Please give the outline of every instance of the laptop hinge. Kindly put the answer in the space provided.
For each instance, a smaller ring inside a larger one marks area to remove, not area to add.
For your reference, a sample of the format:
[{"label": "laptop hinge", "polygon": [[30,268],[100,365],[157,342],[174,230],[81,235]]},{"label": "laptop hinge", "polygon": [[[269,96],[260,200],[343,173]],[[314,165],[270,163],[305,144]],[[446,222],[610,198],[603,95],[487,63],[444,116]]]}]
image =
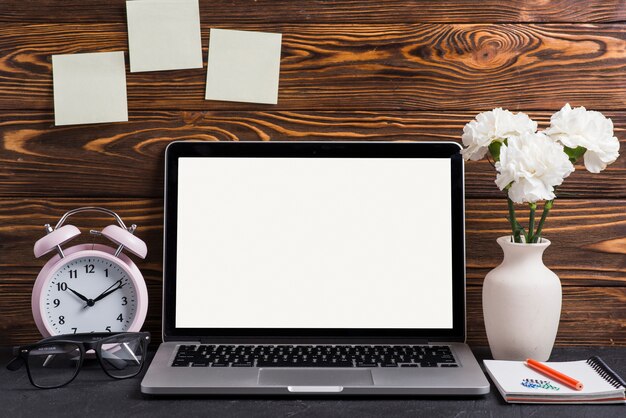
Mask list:
[{"label": "laptop hinge", "polygon": [[406,344],[419,345],[438,344],[435,342],[430,342],[425,339],[392,339],[388,338],[382,339],[365,339],[361,340],[349,339],[327,338],[280,339],[281,338],[271,339],[248,338],[236,337],[229,338],[223,337],[203,337],[199,338],[195,337],[187,340],[199,340],[201,344],[244,344],[267,345],[397,345]]}]

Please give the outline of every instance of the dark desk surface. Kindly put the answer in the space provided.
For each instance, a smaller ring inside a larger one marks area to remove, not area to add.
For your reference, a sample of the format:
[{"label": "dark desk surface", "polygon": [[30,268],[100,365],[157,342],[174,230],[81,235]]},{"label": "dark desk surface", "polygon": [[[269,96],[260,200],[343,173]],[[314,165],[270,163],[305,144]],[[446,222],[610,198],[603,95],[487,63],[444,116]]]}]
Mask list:
[{"label": "dark desk surface", "polygon": [[[100,370],[98,364],[86,366],[71,384],[63,388],[51,390],[42,390],[31,387],[24,368],[11,373],[3,367],[9,359],[9,351],[4,349],[0,354],[3,366],[0,371],[0,416],[13,417],[51,416],[152,416],[217,416],[221,417],[244,416],[278,417],[283,416],[331,416],[336,415],[362,417],[374,416],[483,417],[509,416],[514,417],[546,416],[555,417],[609,417],[626,416],[625,405],[513,405],[504,403],[494,386],[486,397],[468,398],[419,398],[415,397],[387,398],[370,397],[366,398],[223,398],[208,397],[200,398],[162,398],[144,397],[139,390],[140,378],[116,381],[109,378]],[[561,348],[554,350],[551,361],[584,360],[592,355],[600,355],[619,375],[626,376],[626,348]],[[474,350],[479,359],[488,358],[489,352],[486,348]]]}]

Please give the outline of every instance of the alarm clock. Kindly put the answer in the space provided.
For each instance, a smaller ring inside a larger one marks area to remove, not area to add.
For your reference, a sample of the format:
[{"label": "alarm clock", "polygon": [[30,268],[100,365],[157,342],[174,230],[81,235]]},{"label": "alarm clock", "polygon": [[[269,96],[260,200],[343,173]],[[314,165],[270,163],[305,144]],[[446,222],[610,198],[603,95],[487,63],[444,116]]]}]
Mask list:
[{"label": "alarm clock", "polygon": [[[65,213],[53,229],[49,224],[45,225],[46,235],[34,244],[34,254],[37,258],[54,251],[55,255],[42,268],[35,282],[32,294],[32,311],[37,328],[44,337],[55,335],[98,332],[140,331],[147,313],[148,297],[145,280],[134,262],[121,251],[126,251],[143,259],[147,253],[146,243],[134,235],[136,225],[126,226],[120,217],[113,211],[99,207],[81,207]],[[65,223],[70,216],[82,212],[99,212],[112,216],[117,221],[117,225],[109,225],[100,231],[90,230],[90,234],[103,237],[114,243],[116,247],[99,244],[81,244],[66,248],[61,247],[82,233],[77,227]]]}]

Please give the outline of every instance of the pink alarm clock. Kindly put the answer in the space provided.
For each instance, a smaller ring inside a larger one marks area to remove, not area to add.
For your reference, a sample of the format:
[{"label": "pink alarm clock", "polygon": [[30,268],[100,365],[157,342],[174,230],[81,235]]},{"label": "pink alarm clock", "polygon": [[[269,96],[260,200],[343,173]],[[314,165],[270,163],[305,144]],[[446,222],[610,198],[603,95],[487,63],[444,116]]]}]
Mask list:
[{"label": "pink alarm clock", "polygon": [[[135,263],[121,251],[125,250],[143,259],[147,253],[146,243],[133,234],[137,226],[133,224],[129,229],[115,212],[99,207],[83,207],[69,211],[62,216],[54,228],[45,224],[47,235],[35,242],[34,255],[38,258],[53,251],[57,252],[43,267],[35,282],[32,295],[32,309],[35,322],[39,330],[44,337],[53,335],[92,332],[140,331],[147,313],[148,297],[145,281]],[[80,231],[76,226],[63,224],[69,217],[77,213],[89,211],[105,213],[115,218],[118,225],[108,225],[101,231],[90,230],[91,234],[104,237],[116,244],[116,248],[99,244],[79,244],[63,250],[62,246],[79,235]]]}]

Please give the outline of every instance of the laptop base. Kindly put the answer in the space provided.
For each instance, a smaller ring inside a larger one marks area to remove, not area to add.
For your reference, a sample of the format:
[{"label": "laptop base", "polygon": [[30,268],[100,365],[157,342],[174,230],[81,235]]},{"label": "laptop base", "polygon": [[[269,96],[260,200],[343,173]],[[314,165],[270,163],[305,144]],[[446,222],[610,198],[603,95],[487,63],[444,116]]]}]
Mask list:
[{"label": "laptop base", "polygon": [[473,354],[466,344],[458,343],[436,343],[450,346],[460,367],[452,368],[399,368],[379,367],[366,369],[348,368],[319,369],[315,368],[282,368],[186,367],[182,368],[171,366],[178,346],[182,344],[194,344],[198,342],[188,341],[186,342],[169,342],[161,344],[141,384],[141,392],[150,395],[348,395],[483,395],[489,392],[489,384]]}]

